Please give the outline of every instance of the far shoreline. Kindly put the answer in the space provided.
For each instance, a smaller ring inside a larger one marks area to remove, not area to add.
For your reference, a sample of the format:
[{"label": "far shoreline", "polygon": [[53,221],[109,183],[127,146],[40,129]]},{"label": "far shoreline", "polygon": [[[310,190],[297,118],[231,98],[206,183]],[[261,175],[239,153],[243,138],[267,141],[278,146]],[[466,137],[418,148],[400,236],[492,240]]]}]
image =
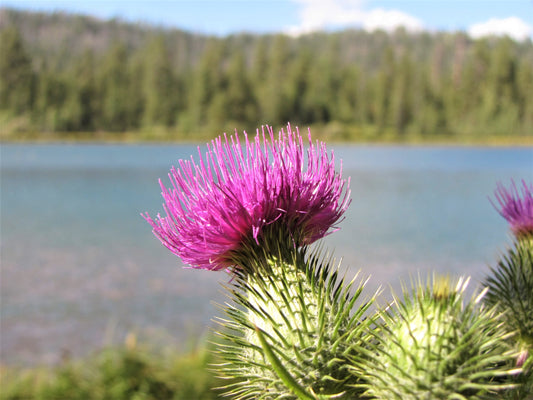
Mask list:
[{"label": "far shoreline", "polygon": [[[185,138],[139,138],[134,132],[114,133],[97,133],[91,138],[88,132],[81,135],[77,133],[66,133],[39,135],[29,134],[31,135],[22,134],[20,138],[13,135],[6,137],[0,137],[0,145],[64,145],[150,145],[158,146],[165,145],[195,145],[207,143],[224,133],[209,135],[202,133],[197,135],[189,135]],[[369,140],[364,138],[357,138],[349,140],[327,135],[321,135],[318,130],[311,128],[313,140],[320,140],[332,145],[368,146],[415,147],[524,147],[533,147],[533,135],[527,136],[515,135],[480,137],[428,137],[382,138]]]}]

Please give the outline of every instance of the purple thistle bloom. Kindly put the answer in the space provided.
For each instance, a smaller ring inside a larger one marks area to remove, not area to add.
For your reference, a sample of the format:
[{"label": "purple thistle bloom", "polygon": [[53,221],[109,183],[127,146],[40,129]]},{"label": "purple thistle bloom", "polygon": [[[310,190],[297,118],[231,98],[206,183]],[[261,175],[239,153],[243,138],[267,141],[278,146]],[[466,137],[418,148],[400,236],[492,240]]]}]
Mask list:
[{"label": "purple thistle bloom", "polygon": [[495,196],[499,206],[493,203],[495,207],[499,212],[509,223],[512,231],[516,237],[530,236],[533,235],[533,185],[528,186],[524,180],[522,180],[522,193],[521,196],[514,180],[510,189],[506,189],[501,183],[498,183],[497,188],[495,192]]},{"label": "purple thistle bloom", "polygon": [[287,133],[282,129],[276,138],[271,127],[262,128],[262,135],[259,131],[252,142],[244,132],[245,142],[242,147],[237,133],[229,138],[225,135],[212,141],[204,158],[199,151],[200,163],[179,159],[179,169],[173,167],[168,175],[173,186],[167,189],[160,180],[166,217],[159,216],[154,220],[146,213],[143,217],[152,225],[154,233],[167,248],[192,267],[213,270],[225,269],[239,264],[239,251],[252,242],[260,246],[266,246],[265,229],[270,227],[282,237],[289,237],[295,247],[310,244],[328,234],[340,219],[349,204],[349,191],[346,187],[349,182],[341,178],[341,173],[336,174],[333,152],[329,158],[324,142],[313,144],[309,131],[309,147],[305,158],[303,141],[297,127],[295,133],[288,124]]}]

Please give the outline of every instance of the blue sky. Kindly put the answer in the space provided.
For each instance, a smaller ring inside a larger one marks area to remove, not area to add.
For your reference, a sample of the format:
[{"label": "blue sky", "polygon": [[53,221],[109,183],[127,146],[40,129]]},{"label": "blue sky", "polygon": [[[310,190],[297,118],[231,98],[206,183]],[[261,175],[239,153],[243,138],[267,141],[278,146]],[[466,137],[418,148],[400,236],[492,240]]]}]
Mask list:
[{"label": "blue sky", "polygon": [[356,0],[157,0],[7,0],[0,0],[0,6],[43,11],[64,11],[94,15],[104,19],[116,17],[126,21],[139,22],[178,28],[201,33],[224,35],[245,31],[261,33],[270,32],[283,32],[295,35],[322,29],[334,30],[349,27],[359,27],[367,30],[380,29],[390,30],[402,25],[410,30],[447,31],[463,30],[475,37],[491,34],[507,34],[516,39],[533,38],[533,0]]}]

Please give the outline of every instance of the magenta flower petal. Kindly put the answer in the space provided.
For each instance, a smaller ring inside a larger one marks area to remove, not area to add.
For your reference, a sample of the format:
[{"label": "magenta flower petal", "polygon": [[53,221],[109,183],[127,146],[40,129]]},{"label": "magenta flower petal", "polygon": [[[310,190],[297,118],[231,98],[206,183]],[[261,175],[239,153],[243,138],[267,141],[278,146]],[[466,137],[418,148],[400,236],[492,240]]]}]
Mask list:
[{"label": "magenta flower petal", "polygon": [[493,203],[495,207],[499,212],[508,222],[512,231],[516,237],[529,236],[533,236],[533,185],[528,185],[522,179],[521,194],[514,181],[509,189],[505,188],[501,183],[498,183],[497,188],[495,192],[495,196],[498,203],[497,205]]},{"label": "magenta flower petal", "polygon": [[194,268],[217,270],[235,266],[236,255],[250,240],[262,246],[266,227],[277,229],[279,234],[289,235],[296,247],[312,243],[333,231],[350,203],[348,184],[335,169],[334,155],[329,156],[324,143],[312,143],[310,132],[307,153],[297,127],[295,133],[288,124],[287,133],[282,129],[276,138],[271,127],[263,128],[251,141],[244,132],[245,143],[241,144],[238,135],[220,137],[211,142],[204,158],[200,152],[198,164],[193,160],[179,160],[179,168],[172,168],[169,174],[171,185],[168,189],[160,180],[166,216],[159,215],[154,220],[147,213],[142,216],[151,224],[154,233],[168,249]]}]

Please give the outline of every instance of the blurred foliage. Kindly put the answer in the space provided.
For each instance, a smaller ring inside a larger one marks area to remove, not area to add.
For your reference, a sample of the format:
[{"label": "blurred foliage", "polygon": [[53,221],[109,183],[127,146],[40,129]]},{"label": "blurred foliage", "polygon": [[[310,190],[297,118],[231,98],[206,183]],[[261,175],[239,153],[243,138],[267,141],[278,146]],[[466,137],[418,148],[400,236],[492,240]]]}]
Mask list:
[{"label": "blurred foliage", "polygon": [[214,37],[111,20],[104,21],[89,17],[59,13],[47,14],[0,9],[0,139],[62,139],[61,135],[88,140],[98,139],[111,131],[111,138],[122,139],[118,132],[127,132],[130,140],[198,140],[237,128],[252,131],[263,123],[283,127],[288,120],[294,124],[326,127],[333,140],[396,141],[430,141],[445,138],[465,142],[508,136],[524,137],[526,142],[533,136],[533,43],[529,40],[518,42],[505,38],[470,39],[465,33],[409,33],[401,29],[394,32],[351,30],[298,36],[237,34],[224,37]]},{"label": "blurred foliage", "polygon": [[203,399],[208,400],[221,398],[219,392],[214,390],[220,383],[209,368],[213,356],[205,345],[187,353],[168,350],[154,350],[145,345],[137,345],[131,337],[125,346],[104,349],[96,354],[79,360],[65,361],[62,365],[56,366],[25,369],[4,366],[0,368],[0,399],[5,400],[25,399],[114,400],[138,400],[143,399],[180,400]]}]

